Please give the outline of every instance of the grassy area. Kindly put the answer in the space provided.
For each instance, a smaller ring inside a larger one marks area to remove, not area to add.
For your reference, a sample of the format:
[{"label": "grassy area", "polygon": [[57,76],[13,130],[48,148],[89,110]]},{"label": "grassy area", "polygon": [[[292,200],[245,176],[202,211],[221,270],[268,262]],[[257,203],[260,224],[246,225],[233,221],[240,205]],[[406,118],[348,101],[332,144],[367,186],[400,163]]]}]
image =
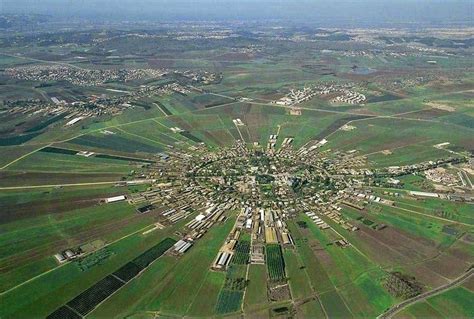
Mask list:
[{"label": "grassy area", "polygon": [[248,284],[246,289],[246,293],[244,301],[244,311],[250,310],[259,306],[263,305],[267,303],[267,274],[265,265],[253,264],[249,266]]},{"label": "grassy area", "polygon": [[291,250],[287,249],[284,252],[284,256],[291,292],[293,299],[303,298],[309,296],[313,293],[305,267],[300,259],[299,255],[295,252]]},{"label": "grassy area", "polygon": [[[20,286],[2,296],[6,306],[1,309],[1,316],[5,318],[12,318],[38,316],[44,317],[89,287],[100,279],[114,271],[146,250],[157,244],[161,240],[171,235],[177,229],[183,226],[184,221],[172,227],[162,230],[155,231],[149,235],[145,236],[140,233],[133,234],[115,242],[108,246],[109,250],[113,252],[113,256],[107,259],[102,263],[97,265],[85,272],[81,271],[74,262],[67,263]],[[129,284],[122,289],[129,287]]]},{"label": "grassy area", "polygon": [[299,254],[307,272],[310,281],[312,286],[316,292],[320,292],[327,291],[333,289],[333,286],[325,270],[309,246],[306,240],[293,222],[290,222],[288,226],[293,237]]},{"label": "grassy area", "polygon": [[321,301],[326,312],[329,318],[352,318],[353,316],[350,311],[347,307],[344,302],[336,291],[331,291],[325,293],[320,296]]},{"label": "grassy area", "polygon": [[188,311],[189,314],[193,316],[197,316],[201,317],[214,315],[214,311],[215,305],[220,291],[224,283],[225,279],[225,274],[221,272],[208,271],[207,275],[198,292],[194,301]]},{"label": "grassy area", "polygon": [[[1,257],[0,264],[8,270],[1,274],[2,289],[8,289],[25,280],[57,266],[52,256],[62,250],[75,247],[97,239],[111,242],[151,224],[153,219],[149,216],[142,218],[135,218],[136,213],[133,207],[125,203],[116,204],[73,210],[58,214],[47,214],[34,218],[3,225],[0,227],[3,231],[0,237],[2,241],[0,248]],[[115,232],[109,232],[111,227],[115,228]],[[55,245],[50,244],[55,241]],[[16,267],[11,267],[12,263]]]},{"label": "grassy area", "polygon": [[310,300],[310,301],[298,307],[297,312],[297,317],[300,318],[326,318],[326,316],[319,301],[320,300]]},{"label": "grassy area", "polygon": [[[217,300],[217,291],[218,281],[222,279],[214,275],[209,275],[211,264],[224,240],[233,226],[234,218],[230,218],[222,225],[215,226],[201,239],[181,258],[170,257],[162,258],[147,269],[138,280],[132,281],[91,313],[90,317],[100,317],[121,316],[151,309],[177,315],[192,314],[194,310],[198,313],[210,311]],[[202,289],[208,289],[214,294],[208,295],[198,293]],[[202,308],[199,304],[205,304]]]},{"label": "grassy area", "polygon": [[[474,306],[472,302],[474,296],[473,292],[463,287],[458,287],[447,291],[440,295],[434,296],[428,299],[427,303],[444,317],[448,317],[467,318],[471,317],[474,312]],[[410,311],[410,308],[407,309]]]},{"label": "grassy area", "polygon": [[283,258],[281,246],[277,244],[267,244],[265,249],[266,253],[266,261],[267,269],[269,276],[270,280],[274,281],[278,281],[282,280],[286,277],[284,260]]}]

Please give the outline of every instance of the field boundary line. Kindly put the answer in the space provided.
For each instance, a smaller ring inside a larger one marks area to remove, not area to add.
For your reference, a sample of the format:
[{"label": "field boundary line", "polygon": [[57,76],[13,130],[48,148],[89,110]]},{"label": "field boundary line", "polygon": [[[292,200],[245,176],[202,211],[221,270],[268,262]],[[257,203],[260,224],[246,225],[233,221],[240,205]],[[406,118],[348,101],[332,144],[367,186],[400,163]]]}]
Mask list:
[{"label": "field boundary line", "polygon": [[167,114],[166,113],[156,102],[155,102],[152,103],[164,114],[165,117],[171,116]]},{"label": "field boundary line", "polygon": [[52,145],[54,143],[50,143],[42,146],[41,147],[30,152],[21,156],[18,158],[8,163],[2,167],[1,166],[0,170],[4,170],[4,169],[28,156],[33,154],[37,152],[46,147],[48,147]]},{"label": "field boundary line", "polygon": [[84,318],[84,316],[68,305],[66,304],[62,305],[67,308],[82,318]]},{"label": "field boundary line", "polygon": [[[104,303],[107,301],[132,282],[148,269],[171,249],[174,247],[172,246],[164,252],[157,258],[154,260],[143,269],[136,275],[126,282],[125,282],[116,276],[115,277],[114,272],[110,273],[104,277],[111,276],[122,282],[124,282],[124,284],[110,294],[104,299],[99,303],[84,316],[82,317],[86,317],[92,313],[96,310]],[[72,301],[85,291],[87,290],[87,289],[82,292],[71,299]],[[95,285],[98,281],[91,286],[91,287]]]},{"label": "field boundary line", "polygon": [[[119,180],[117,181],[110,181],[96,182],[84,183],[62,184],[50,184],[36,185],[16,186],[0,187],[0,190],[6,190],[27,189],[39,188],[58,187],[67,187],[82,186],[103,185],[121,183],[125,181]],[[146,184],[147,182],[151,182],[154,180],[135,180],[131,181],[126,181],[124,182],[132,183],[139,182],[143,184]]]},{"label": "field boundary line", "polygon": [[390,150],[391,151],[400,149],[416,145],[421,145],[424,143],[425,143],[435,140],[433,139],[426,139],[426,140],[418,142],[411,143],[400,146],[395,147],[378,151],[376,151],[368,153],[361,154],[358,156],[368,156],[376,154],[381,153],[386,150]]},{"label": "field boundary line", "polygon": [[[430,218],[436,219],[451,223],[460,224],[469,227],[474,227],[474,225],[448,219],[441,217],[426,214],[412,210],[396,206],[392,206],[387,204],[379,204],[385,206],[397,208],[394,210],[401,210],[412,213],[424,216]],[[401,212],[397,212],[400,214],[401,214]]]},{"label": "field boundary line", "polygon": [[[184,143],[189,145],[187,146],[193,146],[185,139],[181,140],[172,135],[169,134],[164,132],[159,132],[159,133],[164,135],[176,141],[176,143]],[[169,130],[170,130],[170,128],[161,123],[155,118],[152,119],[152,121],[161,126]]]},{"label": "field boundary line", "polygon": [[[0,292],[0,296],[5,295],[10,292],[26,284],[43,276],[50,272],[51,272],[71,263],[73,261],[70,261],[63,264],[57,266],[40,274],[25,281],[9,289],[2,292]],[[103,246],[102,248],[109,246],[128,237],[129,237],[143,231],[145,229],[150,227],[152,225],[148,225],[138,230],[131,233],[123,236]]]},{"label": "field boundary line", "polygon": [[441,286],[406,300],[393,306],[388,310],[376,317],[378,319],[387,319],[392,318],[396,314],[408,307],[419,302],[440,294],[451,289],[456,287],[460,285],[470,278],[474,273],[474,268],[472,268],[451,282],[447,284]]},{"label": "field boundary line", "polygon": [[166,147],[169,145],[153,140],[146,137],[141,136],[137,134],[129,132],[121,128],[115,128],[125,134],[140,138],[151,142],[157,144],[164,145],[162,146]]}]

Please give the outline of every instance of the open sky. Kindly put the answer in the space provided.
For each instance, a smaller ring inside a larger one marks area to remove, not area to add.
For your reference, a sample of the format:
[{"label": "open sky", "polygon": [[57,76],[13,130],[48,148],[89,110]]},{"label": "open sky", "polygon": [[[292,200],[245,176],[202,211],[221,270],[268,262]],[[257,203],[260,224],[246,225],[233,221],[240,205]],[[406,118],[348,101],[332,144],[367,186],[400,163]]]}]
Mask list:
[{"label": "open sky", "polygon": [[109,20],[237,20],[257,20],[280,19],[311,23],[322,23],[371,24],[375,25],[387,23],[420,23],[429,24],[461,22],[467,24],[473,23],[474,1],[470,0],[323,0],[0,0],[0,12],[5,13],[38,13],[67,18],[73,17]]}]

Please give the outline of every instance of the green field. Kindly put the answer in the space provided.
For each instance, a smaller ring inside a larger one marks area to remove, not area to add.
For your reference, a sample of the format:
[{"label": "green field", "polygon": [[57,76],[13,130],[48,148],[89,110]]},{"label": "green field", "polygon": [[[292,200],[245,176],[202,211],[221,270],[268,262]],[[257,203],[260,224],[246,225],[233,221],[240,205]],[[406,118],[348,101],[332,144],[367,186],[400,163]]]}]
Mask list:
[{"label": "green field", "polygon": [[[455,280],[474,264],[474,220],[472,199],[474,132],[472,41],[469,28],[448,22],[439,28],[410,22],[410,27],[322,27],[309,18],[304,25],[279,21],[214,21],[211,14],[202,22],[136,23],[131,20],[84,26],[51,16],[9,15],[0,16],[0,311],[0,318],[44,318],[58,309],[77,312],[89,318],[241,318],[375,318],[403,300],[386,282],[396,274],[424,293]],[[468,318],[473,316],[471,281],[402,309],[397,318]],[[80,255],[61,263],[53,256],[77,251]],[[437,192],[437,198],[415,197],[409,191]],[[267,243],[264,230],[274,229],[277,242]],[[179,239],[191,244],[185,252],[172,247]],[[124,195],[127,199],[108,204],[106,198]],[[435,174],[431,181],[427,169],[444,168]]]},{"label": "green field", "polygon": [[263,265],[249,265],[249,281],[246,289],[246,293],[244,301],[244,311],[250,310],[259,306],[267,303],[267,279],[266,267]]},{"label": "green field", "polygon": [[471,302],[473,293],[465,288],[459,287],[450,290],[439,295],[429,298],[425,301],[413,304],[396,315],[396,317],[412,318],[421,317],[444,318],[448,316],[454,316],[457,318],[467,318],[471,317],[474,309]]},{"label": "green field", "polygon": [[[170,257],[153,264],[143,275],[142,280],[135,281],[126,286],[91,313],[91,317],[116,316],[137,313],[149,309],[153,309],[172,314],[195,314],[206,314],[210,313],[213,309],[222,277],[210,274],[210,265],[224,239],[230,230],[233,220],[229,218],[226,223],[213,229],[187,253],[180,260]],[[210,295],[198,294],[201,289],[209,290]],[[151,290],[148,279],[156,283]],[[199,255],[199,263],[193,263],[192,260],[196,260]],[[199,289],[192,289],[196,284]]]}]

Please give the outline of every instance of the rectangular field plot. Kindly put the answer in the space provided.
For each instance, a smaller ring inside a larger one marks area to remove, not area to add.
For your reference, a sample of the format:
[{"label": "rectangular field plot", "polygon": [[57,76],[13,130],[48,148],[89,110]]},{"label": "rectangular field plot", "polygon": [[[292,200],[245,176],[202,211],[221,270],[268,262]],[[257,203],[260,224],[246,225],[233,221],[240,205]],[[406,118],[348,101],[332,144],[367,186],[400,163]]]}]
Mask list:
[{"label": "rectangular field plot", "polygon": [[126,285],[94,311],[90,316],[99,318],[108,317],[124,317],[133,312],[134,309],[158,309],[164,313],[177,316],[211,316],[215,314],[215,307],[219,293],[224,283],[225,273],[214,273],[210,268],[219,250],[233,226],[234,218],[228,218],[223,224],[214,226],[185,254],[179,258],[165,254],[153,263],[134,280],[129,281]]},{"label": "rectangular field plot", "polygon": [[[397,199],[397,206],[406,209],[429,215],[467,224],[474,225],[474,217],[471,213],[472,205],[468,203],[447,201],[440,199],[418,199],[405,197]],[[456,232],[451,234],[456,235]]]},{"label": "rectangular field plot", "polygon": [[[154,163],[154,161],[133,157],[126,157],[114,155],[104,154],[93,154],[93,157],[96,158],[112,160],[128,161],[133,162]],[[72,155],[77,155],[81,151],[71,149],[52,147],[46,147],[38,151],[40,152],[57,154]]]},{"label": "rectangular field plot", "polygon": [[221,290],[216,307],[216,314],[223,314],[235,312],[239,311],[243,296],[243,291],[233,291],[223,289],[225,290]]},{"label": "rectangular field plot", "polygon": [[181,135],[195,143],[200,143],[204,142],[202,140],[191,133],[186,131],[182,132],[180,132]]},{"label": "rectangular field plot", "polygon": [[114,276],[126,282],[127,282],[135,277],[142,269],[142,268],[138,266],[134,263],[133,262],[129,262],[120,268],[120,269],[113,273]]},{"label": "rectangular field plot", "polygon": [[[314,252],[316,256],[320,261],[323,267],[334,285],[338,287],[343,286],[351,282],[370,269],[376,268],[376,265],[374,264],[352,247],[347,247],[342,249],[336,245],[332,245],[334,239],[340,238],[336,233],[331,230],[322,231],[306,216],[301,216],[301,218],[307,222],[310,238],[314,238],[313,243],[325,248]],[[346,265],[352,265],[349,267]]]},{"label": "rectangular field plot", "polygon": [[227,98],[225,97],[212,94],[202,94],[196,96],[191,99],[191,102],[196,105],[200,108],[206,108],[213,107],[229,103],[234,102],[234,99]]},{"label": "rectangular field plot", "polygon": [[298,252],[301,257],[306,270],[310,281],[313,288],[317,291],[325,291],[334,287],[321,263],[316,257],[311,249],[305,241],[300,239],[295,243],[298,247]]},{"label": "rectangular field plot", "polygon": [[165,239],[155,246],[151,248],[139,256],[132,261],[133,263],[142,269],[146,268],[146,267],[165,252],[172,246],[176,243],[176,242],[177,241],[171,238],[167,238]]},{"label": "rectangular field plot", "polygon": [[207,275],[197,294],[198,297],[196,298],[190,307],[188,313],[199,317],[211,316],[215,314],[215,306],[217,302],[219,295],[221,289],[224,283],[225,279],[225,274],[221,272],[208,271]]},{"label": "rectangular field plot", "polygon": [[322,149],[328,149],[349,150],[356,149],[360,151],[364,154],[368,154],[385,150],[398,150],[402,151],[404,147],[415,145],[432,145],[430,146],[425,146],[431,150],[432,146],[440,143],[449,142],[454,145],[469,149],[472,147],[471,142],[465,138],[473,134],[467,128],[457,127],[451,129],[444,124],[404,119],[370,119],[362,121],[354,122],[355,129],[349,132],[345,131],[338,131],[331,136],[328,143]]},{"label": "rectangular field plot", "polygon": [[341,297],[345,300],[347,305],[355,317],[375,317],[383,312],[397,301],[383,288],[381,284],[382,276],[370,273],[372,274],[365,274],[355,280],[352,285],[348,285],[341,288],[338,291]]},{"label": "rectangular field plot", "polygon": [[326,318],[326,316],[319,302],[319,300],[315,299],[317,300],[312,300],[306,303],[305,303],[297,308],[297,318],[302,318],[300,319],[308,318],[321,319]]},{"label": "rectangular field plot", "polygon": [[379,167],[396,166],[407,165],[424,161],[440,159],[445,157],[449,154],[446,151],[435,148],[429,143],[426,143],[418,145],[410,145],[403,147],[391,150],[389,155],[385,155],[382,153],[375,153],[368,156],[368,160],[371,162],[374,167]]},{"label": "rectangular field plot", "polygon": [[[136,258],[131,262],[122,267],[114,273],[105,277],[67,303],[66,305],[78,313],[84,316],[90,312],[98,305],[123,286],[125,282],[130,280],[138,274],[140,270],[144,269],[151,263],[163,254],[167,250],[173,246],[176,241],[170,238],[166,238],[155,246],[149,249]],[[50,314],[55,316],[61,308]]]},{"label": "rectangular field plot", "polygon": [[267,278],[266,265],[252,264],[249,266],[248,283],[247,285],[244,303],[244,310],[246,311],[256,307],[267,302]]},{"label": "rectangular field plot", "polygon": [[272,281],[278,281],[286,279],[285,268],[285,264],[282,253],[281,246],[277,244],[270,244],[266,246],[266,260],[267,268],[269,276]]},{"label": "rectangular field plot", "polygon": [[447,291],[440,295],[434,296],[427,300],[428,304],[445,317],[449,317],[466,318],[472,317],[474,313],[474,305],[472,301],[474,300],[474,292],[463,287],[458,287]]},{"label": "rectangular field plot", "polygon": [[238,264],[242,264],[243,265],[248,263],[250,248],[250,241],[242,240],[240,240],[236,245],[236,251],[232,259],[232,263]]},{"label": "rectangular field plot", "polygon": [[135,124],[125,125],[120,128],[121,132],[125,134],[125,136],[144,143],[154,145],[156,144],[160,147],[164,147],[167,145],[174,145],[180,141],[179,136],[171,131],[171,129],[168,129],[157,122],[158,121],[148,121]]},{"label": "rectangular field plot", "polygon": [[240,310],[244,291],[246,287],[246,281],[245,279],[247,266],[236,264],[232,264],[227,271],[225,281],[223,286],[219,294],[216,306],[216,313],[221,314],[235,312]]},{"label": "rectangular field plot", "polygon": [[163,146],[154,145],[142,142],[131,138],[118,135],[86,135],[75,138],[69,142],[73,144],[91,147],[101,149],[110,149],[122,152],[134,153],[136,152],[155,153],[163,151]]},{"label": "rectangular field plot", "polygon": [[425,301],[423,302],[419,302],[405,309],[394,316],[394,318],[414,318],[412,319],[421,318],[425,318],[436,319],[447,318],[444,316],[430,305],[430,304]]},{"label": "rectangular field plot", "polygon": [[115,277],[110,275],[95,284],[91,287],[69,302],[68,301],[67,306],[73,309],[82,315],[86,315],[87,314],[96,307],[96,306],[121,287],[124,283]]},{"label": "rectangular field plot", "polygon": [[322,294],[320,297],[324,308],[329,318],[351,318],[353,317],[350,311],[344,303],[344,302],[336,291],[333,291]]},{"label": "rectangular field plot", "polygon": [[309,278],[306,272],[305,268],[300,261],[300,257],[293,251],[288,249],[284,251],[284,257],[285,261],[286,269],[288,273],[289,282],[293,298],[302,298],[311,295],[313,291],[309,281]]},{"label": "rectangular field plot", "polygon": [[39,151],[15,163],[8,168],[11,170],[27,170],[31,172],[60,172],[95,173],[119,173],[123,174],[130,171],[130,166],[128,162],[122,160],[103,158],[78,156],[74,155]]},{"label": "rectangular field plot", "polygon": [[62,306],[54,312],[47,317],[47,319],[78,319],[83,318],[67,306]]}]

